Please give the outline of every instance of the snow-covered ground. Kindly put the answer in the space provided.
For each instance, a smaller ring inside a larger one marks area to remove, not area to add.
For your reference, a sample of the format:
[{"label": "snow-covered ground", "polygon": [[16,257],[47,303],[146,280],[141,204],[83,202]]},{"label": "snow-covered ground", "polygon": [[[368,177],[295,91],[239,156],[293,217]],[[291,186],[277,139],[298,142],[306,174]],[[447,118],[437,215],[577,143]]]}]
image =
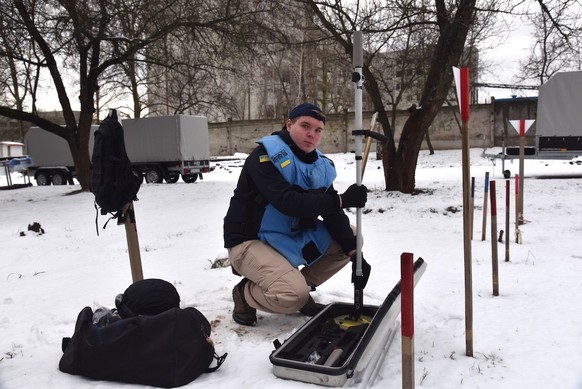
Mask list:
[{"label": "snow-covered ground", "polygon": [[[521,226],[523,245],[514,244],[514,183],[511,179],[510,262],[505,262],[505,246],[499,242],[499,296],[492,295],[491,232],[487,223],[487,240],[481,241],[484,175],[488,171],[497,184],[497,229],[505,229],[505,185],[500,166],[480,157],[481,150],[471,150],[471,173],[476,179],[473,243],[472,241],[474,357],[465,356],[465,318],[461,154],[459,150],[439,151],[434,155],[421,152],[415,181],[423,193],[414,196],[385,191],[380,161],[369,160],[363,181],[371,191],[362,224],[365,257],[373,269],[363,302],[379,306],[400,277],[400,254],[407,251],[424,258],[429,266],[415,289],[415,375],[418,388],[582,388],[582,246],[579,240],[582,235],[582,167],[568,162],[528,160],[525,166],[524,217],[530,222]],[[114,306],[114,297],[132,283],[124,228],[111,223],[97,237],[92,193],[75,193],[79,186],[35,187],[0,191],[0,389],[43,388],[138,388],[142,386],[90,380],[58,371],[62,337],[71,336],[77,315],[84,306]],[[231,288],[240,280],[227,268],[210,268],[215,259],[227,256],[222,241],[222,220],[240,171],[240,162],[217,162],[216,169],[194,184],[142,184],[135,207],[144,276],[172,281],[180,293],[182,306],[196,306],[213,324],[213,336],[218,353],[229,352],[225,363],[217,372],[201,376],[186,387],[197,388],[304,388],[317,386],[275,377],[269,358],[275,339],[284,340],[308,319],[298,314],[286,315],[261,314],[256,328],[238,326],[231,320]],[[326,303],[352,300],[354,295],[348,267],[314,292],[316,300]],[[400,334],[396,336],[382,367],[374,388],[401,388]],[[355,181],[354,154],[330,154],[338,169],[337,189],[342,191]],[[45,233],[40,235],[26,229],[33,222],[40,223]],[[505,164],[512,172],[518,172],[518,161]],[[349,215],[355,224],[355,211]],[[106,218],[99,217],[100,228]]]}]

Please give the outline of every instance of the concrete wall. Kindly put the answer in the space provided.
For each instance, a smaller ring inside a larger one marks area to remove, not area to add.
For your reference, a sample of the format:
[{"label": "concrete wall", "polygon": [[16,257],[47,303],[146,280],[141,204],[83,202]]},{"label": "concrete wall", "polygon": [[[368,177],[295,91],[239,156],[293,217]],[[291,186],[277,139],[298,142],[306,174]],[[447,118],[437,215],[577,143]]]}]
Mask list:
[{"label": "concrete wall", "polygon": [[[532,98],[492,99],[492,104],[483,104],[471,105],[471,113],[469,127],[470,147],[484,147],[501,146],[504,141],[506,146],[519,146],[519,136],[508,120],[535,119],[537,112],[537,97]],[[256,140],[282,128],[283,120],[253,120],[251,121],[232,121],[220,123],[209,123],[209,147],[211,156],[228,156],[237,152],[248,153],[256,146]],[[354,113],[328,115],[321,150],[327,153],[351,152],[354,148],[354,137],[350,134],[354,127]],[[429,131],[430,138],[434,149],[461,149],[461,139],[459,125],[456,119],[458,115],[458,107],[442,107]],[[20,141],[20,128],[18,122],[0,117],[0,140],[11,141]],[[404,110],[397,112],[395,139],[398,142],[403,125],[410,114]],[[526,145],[535,145],[535,122],[526,135]],[[364,127],[368,128],[372,115],[371,111],[363,114]],[[31,124],[24,123],[24,134]],[[426,141],[421,147],[426,148]]]},{"label": "concrete wall", "polygon": [[[256,145],[256,140],[282,128],[283,120],[254,120],[209,124],[210,154],[216,156],[231,155],[238,152],[249,153]],[[354,151],[354,137],[350,134],[354,127],[354,114],[350,114],[343,114],[327,115],[324,137],[320,149],[326,153],[337,153]],[[444,107],[440,111],[429,130],[430,139],[434,149],[457,149],[461,147],[460,127],[455,118],[458,114],[458,107]],[[493,143],[493,131],[491,113],[491,104],[471,106],[470,137],[470,147],[490,147]],[[399,140],[402,127],[410,114],[406,111],[398,111],[396,123],[395,142]],[[364,127],[368,129],[372,116],[372,112],[365,112],[363,116]],[[422,147],[427,148],[425,141]]]}]

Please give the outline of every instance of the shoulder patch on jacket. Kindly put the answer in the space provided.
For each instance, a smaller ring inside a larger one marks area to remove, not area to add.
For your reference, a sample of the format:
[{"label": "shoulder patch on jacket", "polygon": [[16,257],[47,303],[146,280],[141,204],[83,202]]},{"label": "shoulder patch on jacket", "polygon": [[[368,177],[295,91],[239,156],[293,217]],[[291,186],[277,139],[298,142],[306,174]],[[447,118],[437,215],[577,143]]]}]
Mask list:
[{"label": "shoulder patch on jacket", "polygon": [[262,155],[259,156],[259,161],[260,163],[269,162],[270,160],[269,156],[266,154]]}]

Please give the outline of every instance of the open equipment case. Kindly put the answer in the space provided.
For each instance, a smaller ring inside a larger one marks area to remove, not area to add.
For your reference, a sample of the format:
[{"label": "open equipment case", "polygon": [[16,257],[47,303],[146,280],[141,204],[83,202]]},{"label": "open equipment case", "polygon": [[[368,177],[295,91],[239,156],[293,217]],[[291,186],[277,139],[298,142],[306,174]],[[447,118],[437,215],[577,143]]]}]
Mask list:
[{"label": "open equipment case", "polygon": [[[274,343],[276,348],[270,355],[274,375],[281,378],[334,387],[343,386],[349,380],[350,384],[366,386],[368,382],[376,376],[377,372],[397,331],[396,319],[400,312],[401,287],[399,281],[380,306],[363,305],[362,315],[359,321],[352,321],[349,317],[355,305],[347,303],[332,303],[311,319],[281,344],[277,339]],[[423,258],[418,258],[414,264],[414,281],[416,285],[427,266]]]}]

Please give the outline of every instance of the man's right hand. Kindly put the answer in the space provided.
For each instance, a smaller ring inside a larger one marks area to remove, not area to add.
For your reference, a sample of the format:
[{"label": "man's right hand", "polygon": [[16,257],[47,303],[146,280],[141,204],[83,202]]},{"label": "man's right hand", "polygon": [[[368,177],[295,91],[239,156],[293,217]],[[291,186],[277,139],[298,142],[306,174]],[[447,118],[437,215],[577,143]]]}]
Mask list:
[{"label": "man's right hand", "polygon": [[344,193],[340,195],[341,203],[341,208],[348,208],[352,207],[363,208],[367,200],[367,187],[363,185],[352,184]]}]

